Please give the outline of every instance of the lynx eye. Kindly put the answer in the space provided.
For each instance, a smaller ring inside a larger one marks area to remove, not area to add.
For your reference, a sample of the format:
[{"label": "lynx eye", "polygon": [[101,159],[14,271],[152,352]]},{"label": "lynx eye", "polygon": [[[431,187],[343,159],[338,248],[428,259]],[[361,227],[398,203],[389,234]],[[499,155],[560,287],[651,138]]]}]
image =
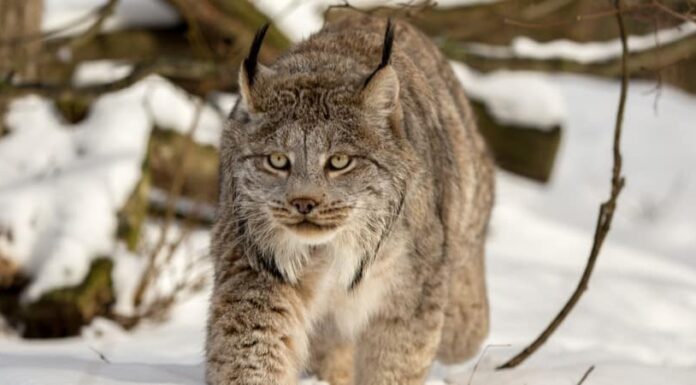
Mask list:
[{"label": "lynx eye", "polygon": [[343,154],[337,154],[331,156],[328,163],[331,170],[336,170],[336,171],[345,169],[349,166],[351,162],[351,158],[347,155]]},{"label": "lynx eye", "polygon": [[280,170],[285,170],[289,169],[290,164],[289,160],[287,156],[281,153],[273,153],[268,156],[267,161],[270,166],[275,169]]}]

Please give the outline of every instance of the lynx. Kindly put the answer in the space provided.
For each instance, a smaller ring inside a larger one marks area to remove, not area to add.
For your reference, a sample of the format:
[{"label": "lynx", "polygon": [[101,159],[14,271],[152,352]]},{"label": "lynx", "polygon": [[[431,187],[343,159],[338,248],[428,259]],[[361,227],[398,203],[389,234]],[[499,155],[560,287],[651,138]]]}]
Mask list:
[{"label": "lynx", "polygon": [[435,358],[447,363],[465,360],[475,354],[488,332],[488,306],[484,276],[484,240],[493,200],[493,167],[466,98],[447,61],[429,39],[404,21],[393,22],[343,9],[324,28],[266,67],[256,62],[267,26],[258,32],[239,74],[240,99],[231,114],[221,142],[221,198],[211,248],[215,263],[215,277],[208,322],[206,381],[212,385],[296,385],[304,372],[336,385],[422,385]]}]

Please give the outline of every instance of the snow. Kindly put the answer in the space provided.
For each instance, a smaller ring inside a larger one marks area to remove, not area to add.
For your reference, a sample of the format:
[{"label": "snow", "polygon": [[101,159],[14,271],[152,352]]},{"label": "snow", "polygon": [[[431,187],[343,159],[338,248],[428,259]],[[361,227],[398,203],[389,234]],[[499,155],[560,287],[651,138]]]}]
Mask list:
[{"label": "snow", "polygon": [[[210,240],[210,232],[206,229],[196,228],[186,229],[178,225],[170,226],[165,236],[165,246],[157,253],[158,269],[151,287],[146,291],[140,308],[136,309],[133,302],[134,295],[139,284],[147,261],[161,235],[162,225],[159,221],[148,220],[143,227],[141,246],[136,252],[131,252],[120,242],[112,255],[115,262],[113,274],[114,290],[117,296],[113,311],[120,316],[133,316],[160,300],[174,294],[179,297],[189,295],[197,286],[208,283],[208,279],[211,275],[211,265],[207,259]],[[182,239],[180,246],[174,250],[172,255],[168,256],[170,249],[169,245],[175,244],[180,239]]]},{"label": "snow", "polygon": [[[80,282],[86,274],[91,260],[102,255],[112,255],[117,247],[114,238],[117,223],[116,212],[122,208],[140,177],[140,170],[152,126],[188,132],[194,120],[195,105],[201,103],[162,78],[152,76],[130,88],[102,97],[95,102],[87,118],[79,124],[69,125],[61,120],[50,101],[36,96],[14,100],[5,119],[11,133],[0,141],[0,230],[0,255],[13,262],[34,279],[25,294],[26,299],[35,299],[47,290]],[[201,143],[217,145],[224,118],[216,109],[205,104],[193,139]],[[91,82],[112,74],[112,64],[97,63],[96,68],[78,72],[80,81]],[[221,97],[222,105],[230,104],[229,98]]]},{"label": "snow", "polygon": [[131,64],[110,60],[96,60],[82,63],[77,67],[73,75],[72,82],[75,86],[81,87],[86,86],[114,82],[122,79],[126,77],[132,72],[133,68]]},{"label": "snow", "polygon": [[[500,171],[498,178],[498,193],[488,246],[487,273],[492,311],[492,331],[483,354],[469,363],[451,366],[434,365],[427,385],[463,384],[576,384],[591,364],[596,366],[586,383],[597,385],[652,385],[658,383],[692,385],[696,376],[696,266],[693,257],[696,247],[696,187],[692,144],[696,142],[696,133],[692,128],[696,98],[664,86],[655,112],[651,83],[632,82],[627,107],[623,150],[627,185],[621,197],[613,228],[600,257],[589,290],[569,318],[547,344],[523,366],[511,371],[493,371],[494,366],[518,351],[546,325],[574,289],[588,253],[598,205],[608,194],[611,137],[619,83],[577,76],[539,75],[544,81],[556,84],[567,107],[566,128],[555,173],[549,185],[540,185]],[[0,378],[9,384],[202,384],[207,290],[179,303],[167,323],[145,323],[129,333],[102,319],[85,328],[81,337],[55,341],[23,341],[11,336],[2,337],[0,348]],[[205,255],[206,231],[196,235],[190,255]],[[47,117],[35,100],[36,108],[25,116],[37,124]],[[314,380],[304,379],[302,385],[316,384]],[[0,145],[13,139],[7,136]]]},{"label": "snow", "polygon": [[498,123],[509,125],[514,125],[544,130],[552,129],[563,124],[566,114],[566,107],[559,89],[546,77],[542,74],[526,71],[498,71],[488,74],[480,74],[462,64],[453,61],[452,66],[457,77],[471,99],[483,102],[487,110]]},{"label": "snow", "polygon": [[[545,42],[538,42],[527,37],[520,36],[513,39],[511,46],[494,46],[476,43],[467,44],[466,48],[470,53],[489,57],[535,59],[543,60],[560,59],[575,61],[584,64],[606,61],[620,56],[622,49],[620,39],[614,39],[603,42],[592,42],[582,43],[564,39]],[[641,36],[629,36],[627,40],[629,52],[640,52],[681,40],[696,33],[696,23],[686,22],[676,27],[658,30],[657,32]]]},{"label": "snow", "polygon": [[[187,93],[169,82],[162,82],[148,91],[146,107],[159,127],[173,130],[186,135],[191,129],[193,123],[196,119],[197,104],[202,102],[198,99],[194,102]],[[203,102],[202,109],[193,137],[197,143],[215,146],[219,144],[220,133],[228,112],[231,108],[225,110],[225,114]],[[230,105],[230,101],[226,99],[221,99],[224,106]]]},{"label": "snow", "polygon": [[[342,0],[255,0],[254,4],[263,12],[293,41],[299,41],[320,30],[323,25],[323,14],[331,5],[342,5],[346,2]],[[360,9],[367,9],[379,6],[385,6],[400,7],[407,3],[401,0],[351,0],[347,2],[353,7]],[[469,6],[477,4],[494,2],[498,0],[440,0],[436,2],[436,6],[440,7]],[[414,5],[420,2],[415,0]]]},{"label": "snow", "polygon": [[27,297],[33,299],[49,288],[80,282],[86,273],[90,260],[100,255],[108,255],[112,246],[116,223],[115,211],[123,205],[139,177],[139,171],[150,128],[145,111],[131,108],[134,100],[138,100],[139,89],[126,91],[106,96],[95,103],[89,117],[82,123],[71,127],[60,120],[49,101],[35,96],[13,101],[6,119],[12,133],[0,142],[0,226],[13,229],[14,237],[0,239],[0,252],[36,278],[26,292]]},{"label": "snow", "polygon": [[[146,83],[145,107],[153,122],[157,124],[159,128],[172,130],[184,134],[188,133],[196,117],[197,105],[202,102],[199,98],[193,98],[185,91],[165,80],[157,77],[151,77]],[[197,143],[206,145],[217,146],[221,130],[227,115],[237,100],[237,96],[232,94],[219,92],[212,95],[209,103],[203,103],[201,115],[198,119],[193,138]],[[72,80],[76,86],[83,86],[113,82],[121,79],[129,75],[133,69],[132,65],[112,60],[95,60],[81,63],[76,70]]]}]

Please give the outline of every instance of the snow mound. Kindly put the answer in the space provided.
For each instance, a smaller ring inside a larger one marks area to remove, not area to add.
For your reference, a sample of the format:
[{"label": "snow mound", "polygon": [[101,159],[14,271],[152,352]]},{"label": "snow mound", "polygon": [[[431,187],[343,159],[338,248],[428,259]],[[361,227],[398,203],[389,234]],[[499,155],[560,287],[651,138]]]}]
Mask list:
[{"label": "snow mound", "polygon": [[484,103],[488,111],[498,123],[521,126],[539,129],[549,129],[563,124],[566,114],[566,109],[563,96],[558,88],[552,84],[547,75],[533,72],[519,71],[499,71],[488,74],[480,74],[457,62],[451,62],[455,74],[470,98]]},{"label": "snow mound", "polygon": [[49,101],[33,96],[14,101],[10,108],[6,121],[13,132],[0,142],[0,226],[12,229],[15,237],[0,239],[0,253],[11,258],[35,279],[26,292],[27,297],[34,299],[46,290],[59,286],[75,284],[82,280],[92,259],[110,253],[117,222],[115,213],[125,202],[137,181],[150,127],[145,111],[132,109],[133,100],[142,99],[142,90],[134,89],[104,97],[95,103],[87,120],[71,128],[60,120]]},{"label": "snow mound", "polygon": [[133,66],[129,64],[111,60],[96,60],[82,63],[77,67],[73,75],[72,83],[78,87],[112,82],[120,80],[126,77],[132,72]]},{"label": "snow mound", "polygon": [[[198,101],[164,79],[154,76],[121,91],[103,96],[94,103],[87,118],[79,124],[69,125],[61,120],[50,101],[36,96],[30,96],[14,100],[5,119],[11,133],[0,140],[0,230],[0,255],[11,260],[34,279],[25,294],[28,299],[34,299],[51,288],[79,283],[85,275],[92,259],[102,255],[113,255],[116,245],[114,237],[117,223],[116,212],[123,206],[140,177],[140,171],[151,128],[156,125],[186,133],[191,129]],[[216,145],[225,119],[217,110],[205,104],[194,139],[202,143]],[[82,79],[90,82],[114,69],[107,66],[88,76]]]}]

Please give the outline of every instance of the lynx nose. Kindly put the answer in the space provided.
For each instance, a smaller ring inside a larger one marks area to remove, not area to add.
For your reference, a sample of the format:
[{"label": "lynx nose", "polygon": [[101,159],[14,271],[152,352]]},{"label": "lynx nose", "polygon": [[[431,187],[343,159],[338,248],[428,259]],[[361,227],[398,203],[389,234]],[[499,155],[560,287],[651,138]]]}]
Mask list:
[{"label": "lynx nose", "polygon": [[292,206],[294,206],[297,211],[302,214],[308,214],[317,206],[317,202],[312,199],[308,198],[298,198],[291,201]]}]

